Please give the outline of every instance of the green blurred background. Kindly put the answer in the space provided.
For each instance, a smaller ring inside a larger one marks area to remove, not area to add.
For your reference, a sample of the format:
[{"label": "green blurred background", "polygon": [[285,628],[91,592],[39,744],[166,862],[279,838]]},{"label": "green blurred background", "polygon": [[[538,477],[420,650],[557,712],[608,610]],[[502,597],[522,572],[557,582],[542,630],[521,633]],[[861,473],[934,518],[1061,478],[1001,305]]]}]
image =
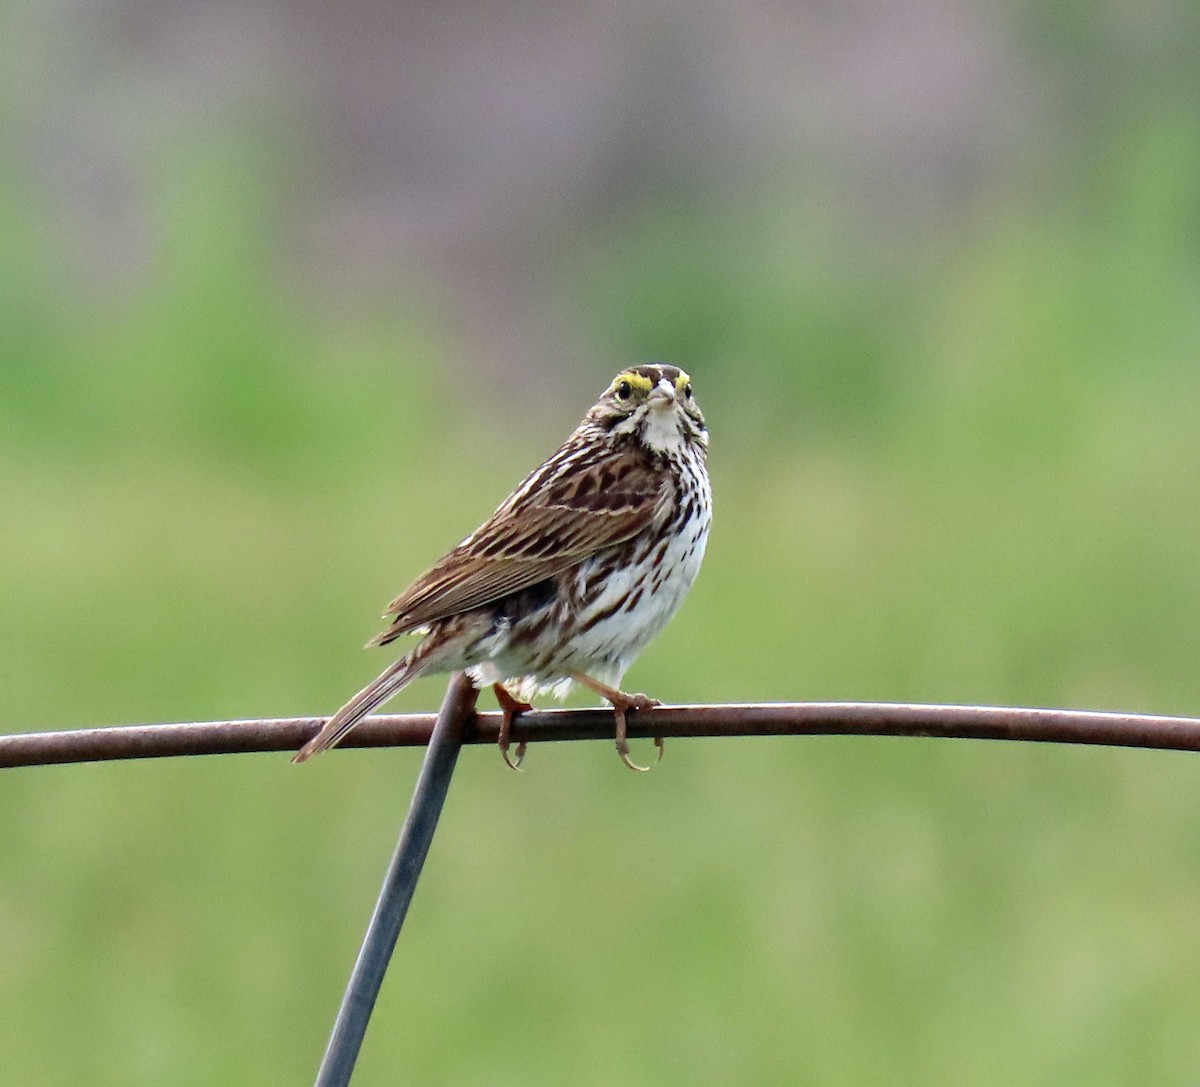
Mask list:
[{"label": "green blurred background", "polygon": [[[5,730],[328,713],[384,663],[359,651],[386,599],[480,520],[566,433],[619,367],[665,358],[690,370],[711,425],[716,524],[704,573],[684,612],[630,673],[629,685],[668,700],[920,700],[1200,713],[1200,127],[1199,10],[1190,1],[989,5],[973,0],[884,3],[581,3],[188,2],[12,3],[0,39],[0,726]],[[1200,762],[1188,755],[955,742],[834,738],[675,742],[653,775],[629,775],[604,743],[535,748],[518,777],[490,749],[467,752],[368,1037],[356,1084],[1196,1084],[1200,1069]],[[346,751],[297,769],[279,755],[6,771],[0,791],[0,1038],[5,1082],[29,1084],[296,1084],[310,1081],[404,811],[420,753]],[[396,707],[433,708],[443,687],[433,679],[406,690]]]}]

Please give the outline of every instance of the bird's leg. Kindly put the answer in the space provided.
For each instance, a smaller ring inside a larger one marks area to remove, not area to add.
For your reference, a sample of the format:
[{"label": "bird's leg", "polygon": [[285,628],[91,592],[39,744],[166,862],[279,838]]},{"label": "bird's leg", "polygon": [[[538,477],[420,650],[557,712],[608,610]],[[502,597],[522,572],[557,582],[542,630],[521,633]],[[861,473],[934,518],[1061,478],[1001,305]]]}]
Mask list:
[{"label": "bird's leg", "polygon": [[[616,749],[623,763],[632,770],[643,772],[650,770],[650,766],[642,766],[633,762],[630,757],[627,736],[626,713],[632,711],[644,711],[661,705],[661,701],[642,694],[628,694],[598,681],[591,677],[581,673],[572,673],[571,678],[585,687],[609,701],[613,708],[616,727]],[[654,742],[657,749],[657,761],[661,761],[663,750],[663,738],[655,737]]]},{"label": "bird's leg", "polygon": [[526,752],[527,744],[524,740],[518,744],[515,761],[509,756],[510,736],[512,723],[515,717],[532,709],[532,705],[514,698],[501,683],[496,683],[491,686],[502,711],[502,720],[499,733],[499,746],[502,757],[510,769],[519,772]]}]

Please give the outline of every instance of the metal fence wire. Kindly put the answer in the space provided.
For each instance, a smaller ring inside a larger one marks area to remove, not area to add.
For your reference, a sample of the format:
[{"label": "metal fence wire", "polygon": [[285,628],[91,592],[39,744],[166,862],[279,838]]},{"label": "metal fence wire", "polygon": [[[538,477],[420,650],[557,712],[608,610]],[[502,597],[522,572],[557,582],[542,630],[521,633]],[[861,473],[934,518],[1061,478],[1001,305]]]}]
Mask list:
[{"label": "metal fence wire", "polygon": [[[1200,751],[1200,719],[1072,710],[871,703],[779,703],[771,704],[661,707],[628,717],[628,736],[644,738],[793,735],[867,735],[1005,740]],[[344,747],[426,746],[426,752],[410,807],[315,1079],[315,1087],[345,1087],[350,1081],[373,1008],[408,909],[464,743],[497,743],[501,716],[475,712],[478,692],[461,672],[452,676],[439,714],[380,715],[366,719],[342,742]],[[0,736],[0,768],[156,757],[296,750],[320,728],[325,718],[291,718],[110,727]],[[514,720],[511,740],[530,743],[613,738],[613,717],[610,710],[529,711]]]},{"label": "metal fence wire", "polygon": [[[1200,718],[1054,709],[844,702],[663,706],[644,714],[630,713],[627,730],[631,738],[840,735],[982,739],[1200,751]],[[307,717],[125,726],[0,735],[0,768],[109,760],[295,750],[321,727],[326,718]],[[613,738],[613,713],[605,709],[530,711],[513,721],[512,740],[534,743]],[[433,713],[370,716],[356,727],[338,747],[424,746],[429,743],[436,717]],[[496,744],[501,715],[470,712],[462,738],[465,744]]]}]

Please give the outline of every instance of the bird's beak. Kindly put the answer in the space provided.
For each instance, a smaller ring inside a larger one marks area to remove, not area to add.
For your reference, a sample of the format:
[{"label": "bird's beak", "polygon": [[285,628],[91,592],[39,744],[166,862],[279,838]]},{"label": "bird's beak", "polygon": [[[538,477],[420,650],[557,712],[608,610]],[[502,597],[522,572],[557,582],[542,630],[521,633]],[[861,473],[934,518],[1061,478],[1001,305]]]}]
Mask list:
[{"label": "bird's beak", "polygon": [[652,390],[647,398],[647,403],[653,408],[661,411],[666,410],[674,406],[676,399],[676,394],[672,385],[664,379]]}]

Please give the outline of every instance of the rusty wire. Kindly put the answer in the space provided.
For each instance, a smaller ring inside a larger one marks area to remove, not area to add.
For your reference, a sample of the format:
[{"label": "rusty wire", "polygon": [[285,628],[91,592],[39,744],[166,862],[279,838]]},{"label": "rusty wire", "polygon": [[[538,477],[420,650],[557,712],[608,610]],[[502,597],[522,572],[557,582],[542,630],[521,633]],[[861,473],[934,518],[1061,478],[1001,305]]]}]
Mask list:
[{"label": "rusty wire", "polygon": [[[1075,710],[876,703],[777,703],[765,704],[670,706],[628,716],[630,737],[695,737],[801,735],[920,736],[1102,745],[1126,747],[1200,751],[1200,719]],[[137,758],[295,750],[322,726],[324,717],[121,726],[0,736],[0,768]],[[532,711],[518,718],[513,726],[514,741],[543,742],[613,738],[612,712],[602,709]],[[435,719],[434,713],[371,716],[351,732],[341,747],[425,746],[429,741]],[[498,712],[472,715],[463,740],[467,743],[496,743],[500,720]]]},{"label": "rusty wire", "polygon": [[[765,735],[874,735],[1034,741],[1200,751],[1199,719],[1084,711],[990,707],[853,703],[776,704],[663,707],[628,718],[629,736],[696,737]],[[343,747],[427,746],[412,803],[343,999],[316,1080],[316,1087],[349,1087],[371,1014],[434,833],[462,743],[496,743],[501,715],[474,713],[476,691],[460,672],[452,677],[439,714],[388,715],[369,718],[348,735]],[[0,736],[0,768],[119,759],[297,749],[323,725],[323,717],[115,727]],[[514,721],[513,740],[535,742],[612,738],[613,715],[604,709],[529,712]]]}]

